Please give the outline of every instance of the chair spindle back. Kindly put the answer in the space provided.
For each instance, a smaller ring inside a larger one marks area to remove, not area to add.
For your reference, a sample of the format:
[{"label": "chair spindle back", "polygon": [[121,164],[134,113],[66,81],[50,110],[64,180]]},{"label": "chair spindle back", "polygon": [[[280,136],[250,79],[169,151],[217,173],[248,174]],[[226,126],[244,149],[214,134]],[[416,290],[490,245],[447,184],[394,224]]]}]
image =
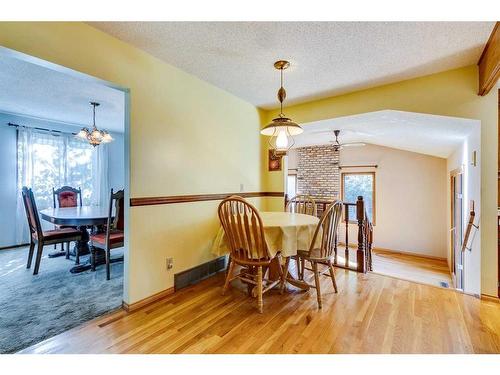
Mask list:
[{"label": "chair spindle back", "polygon": [[[314,234],[309,251],[310,256],[314,255],[315,258],[322,258],[326,259],[331,257],[334,249],[338,227],[342,213],[342,207],[343,205],[341,201],[335,201],[327,207],[320,220]],[[320,238],[319,247],[315,246],[318,241],[318,235]]]},{"label": "chair spindle back", "polygon": [[308,215],[317,216],[317,209],[316,204],[314,200],[311,196],[307,195],[298,195],[288,200],[286,207],[286,212],[306,214]]},{"label": "chair spindle back", "polygon": [[261,217],[255,207],[239,196],[232,196],[223,200],[218,207],[218,216],[226,234],[231,253],[231,258],[244,262],[269,261],[271,258],[268,252],[267,244],[264,235],[264,229]]}]

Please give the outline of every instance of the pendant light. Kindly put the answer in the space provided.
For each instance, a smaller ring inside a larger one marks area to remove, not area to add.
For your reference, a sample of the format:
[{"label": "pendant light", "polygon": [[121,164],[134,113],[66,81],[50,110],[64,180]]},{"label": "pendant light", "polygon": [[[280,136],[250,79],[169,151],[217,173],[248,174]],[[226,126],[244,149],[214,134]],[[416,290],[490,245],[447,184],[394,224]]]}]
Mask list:
[{"label": "pendant light", "polygon": [[76,136],[78,138],[86,140],[94,147],[98,146],[102,143],[108,143],[114,140],[110,134],[106,131],[97,129],[95,121],[95,117],[96,107],[101,104],[97,102],[90,102],[93,108],[93,122],[92,131],[87,128],[82,128]]},{"label": "pendant light", "polygon": [[280,103],[280,112],[278,117],[272,120],[273,121],[261,130],[262,135],[270,136],[269,145],[275,156],[282,156],[286,155],[288,151],[294,144],[293,136],[297,135],[303,132],[303,129],[297,124],[283,114],[283,102],[286,97],[286,92],[283,86],[283,71],[289,67],[290,63],[288,61],[281,60],[274,62],[274,67],[280,71],[281,85],[278,91],[277,96]]}]

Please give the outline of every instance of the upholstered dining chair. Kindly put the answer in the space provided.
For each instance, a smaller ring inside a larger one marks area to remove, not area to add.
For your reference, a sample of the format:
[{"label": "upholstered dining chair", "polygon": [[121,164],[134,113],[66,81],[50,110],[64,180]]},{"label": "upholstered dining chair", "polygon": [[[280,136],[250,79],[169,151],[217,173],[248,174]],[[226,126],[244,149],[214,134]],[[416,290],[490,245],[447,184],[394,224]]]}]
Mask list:
[{"label": "upholstered dining chair", "polygon": [[73,207],[82,206],[82,201],[81,188],[75,188],[68,186],[62,186],[61,188],[55,189],[53,187],[53,206],[54,208],[58,207],[62,208],[67,207]]},{"label": "upholstered dining chair", "polygon": [[[111,188],[107,223],[105,232],[98,233],[90,235],[91,249],[91,270],[95,272],[95,264],[96,250],[101,249],[105,251],[106,267],[106,279],[110,281],[110,250],[124,246],[124,190],[119,190],[115,194]],[[115,214],[113,217],[113,205],[115,208]]]},{"label": "upholstered dining chair", "polygon": [[[263,311],[263,294],[271,289],[278,284],[284,282],[281,265],[278,267],[281,278],[273,281],[264,279],[265,270],[269,267],[274,258],[269,252],[264,233],[264,228],[262,220],[257,209],[252,205],[241,197],[237,196],[232,196],[223,200],[218,207],[218,214],[220,221],[225,233],[230,250],[230,261],[222,293],[225,294],[232,280],[239,279],[249,285],[255,285],[253,289],[257,297],[258,310],[261,314]],[[235,265],[243,266],[241,271],[234,276]]]},{"label": "upholstered dining chair", "polygon": [[26,213],[30,235],[30,245],[27,264],[28,270],[31,266],[32,260],[34,252],[35,244],[37,244],[37,250],[33,275],[37,275],[39,270],[44,245],[68,243],[68,242],[81,240],[82,235],[79,230],[72,228],[68,228],[44,231],[43,231],[37,209],[36,204],[32,190],[27,187],[22,187],[22,197]]},{"label": "upholstered dining chair", "polygon": [[[53,208],[61,207],[59,208],[82,206],[82,197],[80,188],[74,188],[66,185],[56,189],[53,188]],[[66,244],[66,259],[69,259],[69,249],[70,245],[68,241]],[[55,225],[55,229],[72,228],[77,228],[75,227],[65,226],[61,226]],[[77,252],[76,257],[76,264],[79,264],[79,255]],[[64,244],[61,244],[61,250],[64,250]],[[53,246],[56,248],[56,245]]]},{"label": "upholstered dining chair", "polygon": [[[304,270],[313,271],[315,284],[309,286],[316,289],[318,305],[319,308],[322,308],[322,299],[320,285],[318,265],[325,265],[328,269],[335,293],[338,292],[332,260],[338,227],[342,213],[342,207],[343,205],[341,201],[335,201],[327,207],[320,220],[315,230],[309,249],[297,251],[297,256],[300,262],[299,279],[304,281]],[[284,268],[284,277],[287,278],[288,268]],[[311,268],[305,268],[305,261],[310,263]]]}]

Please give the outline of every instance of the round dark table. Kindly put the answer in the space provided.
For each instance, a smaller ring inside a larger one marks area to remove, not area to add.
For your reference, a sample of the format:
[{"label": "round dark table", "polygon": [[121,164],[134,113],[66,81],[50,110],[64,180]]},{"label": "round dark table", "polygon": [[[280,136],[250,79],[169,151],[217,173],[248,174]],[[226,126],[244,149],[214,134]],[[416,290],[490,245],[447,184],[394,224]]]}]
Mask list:
[{"label": "round dark table", "polygon": [[[87,228],[93,226],[97,226],[106,224],[108,219],[108,208],[97,206],[83,206],[81,207],[55,208],[44,209],[40,211],[41,218],[56,225],[69,226],[77,227],[82,232],[82,240],[77,242],[75,246],[77,248],[72,255],[75,255],[77,250],[79,255],[90,254],[89,241],[89,234]],[[70,271],[74,273],[82,272],[90,269],[90,261],[84,264],[73,267]],[[64,251],[48,254],[52,257],[64,255]],[[96,264],[102,264],[102,256],[96,258]]]}]

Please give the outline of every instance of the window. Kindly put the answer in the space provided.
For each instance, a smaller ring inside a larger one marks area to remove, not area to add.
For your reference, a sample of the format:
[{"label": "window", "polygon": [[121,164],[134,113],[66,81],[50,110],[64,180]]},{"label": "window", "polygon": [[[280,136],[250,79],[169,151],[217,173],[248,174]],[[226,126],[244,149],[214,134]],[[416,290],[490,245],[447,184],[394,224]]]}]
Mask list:
[{"label": "window", "polygon": [[18,186],[19,190],[25,185],[32,187],[37,201],[38,208],[42,209],[53,206],[52,188],[58,188],[64,185],[82,188],[83,205],[92,205],[93,178],[96,167],[93,162],[93,155],[94,151],[89,144],[75,138],[70,134],[64,134],[56,135],[46,132],[29,131],[20,129],[18,135]]},{"label": "window", "polygon": [[297,186],[297,175],[295,174],[290,174],[288,175],[287,176],[287,182],[286,191],[288,198],[289,199],[290,199],[296,196]]},{"label": "window", "polygon": [[[347,203],[356,203],[358,196],[363,196],[367,213],[369,218],[372,223],[375,223],[375,172],[362,172],[360,173],[342,173],[342,200]],[[356,208],[352,205],[349,209],[349,217],[350,221],[356,221]]]},{"label": "window", "polygon": [[[21,198],[21,190],[22,186],[32,187],[38,210],[53,207],[53,200],[52,189],[67,185],[82,189],[82,205],[105,205],[105,196],[108,192],[107,149],[99,148],[93,148],[86,142],[75,138],[72,134],[43,132],[32,129],[18,128],[17,155],[17,180],[18,192],[17,213],[18,227],[22,228],[17,236],[18,243],[24,243],[28,237],[25,214]],[[48,228],[46,222],[41,223]]]}]

